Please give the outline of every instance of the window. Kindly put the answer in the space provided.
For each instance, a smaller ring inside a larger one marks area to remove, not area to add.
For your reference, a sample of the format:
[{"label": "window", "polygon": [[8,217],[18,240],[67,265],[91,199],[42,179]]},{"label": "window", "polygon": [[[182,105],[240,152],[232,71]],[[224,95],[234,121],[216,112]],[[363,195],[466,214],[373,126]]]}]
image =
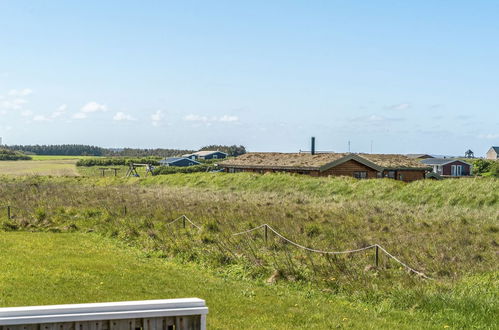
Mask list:
[{"label": "window", "polygon": [[388,175],[387,173],[388,178],[396,179],[395,178],[395,171],[388,171]]},{"label": "window", "polygon": [[403,174],[399,174],[399,180],[403,181],[404,177],[403,178]]},{"label": "window", "polygon": [[382,172],[377,172],[377,178],[382,178],[383,176]]},{"label": "window", "polygon": [[358,179],[367,179],[367,172],[365,171],[357,171],[359,172],[354,172],[353,176]]},{"label": "window", "polygon": [[215,153],[212,157],[213,159],[217,159],[218,157]]}]

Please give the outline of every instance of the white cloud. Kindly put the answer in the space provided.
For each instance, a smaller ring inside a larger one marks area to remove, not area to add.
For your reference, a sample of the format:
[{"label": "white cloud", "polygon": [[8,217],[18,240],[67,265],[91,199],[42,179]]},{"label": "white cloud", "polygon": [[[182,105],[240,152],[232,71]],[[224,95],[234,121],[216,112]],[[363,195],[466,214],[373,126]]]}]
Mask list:
[{"label": "white cloud", "polygon": [[214,122],[225,122],[223,123],[231,122],[235,122],[239,121],[239,117],[230,115],[224,115],[219,117],[215,116],[210,117],[193,114],[186,115],[183,119],[187,121],[202,122],[209,124],[213,123]]},{"label": "white cloud", "polygon": [[34,113],[30,110],[26,110],[21,112],[21,116],[26,117],[31,117],[33,114]]},{"label": "white cloud", "polygon": [[50,119],[43,115],[35,115],[34,117],[33,115],[33,120],[36,121],[42,122],[45,121],[50,121]]},{"label": "white cloud", "polygon": [[235,122],[239,121],[239,118],[236,116],[225,115],[221,117],[220,116],[219,121],[224,122]]},{"label": "white cloud", "polygon": [[393,110],[400,110],[398,111],[405,110],[411,108],[411,104],[407,103],[402,103],[400,104],[396,104],[388,106],[387,108]]},{"label": "white cloud", "polygon": [[184,120],[189,121],[197,121],[206,122],[210,119],[208,117],[204,116],[197,115],[193,114],[190,114],[186,116],[185,115]]},{"label": "white cloud", "polygon": [[481,134],[477,137],[484,139],[499,139],[499,134]]},{"label": "white cloud", "polygon": [[116,121],[132,121],[136,120],[135,118],[128,114],[126,114],[122,112],[118,112],[113,116],[113,120]]},{"label": "white cloud", "polygon": [[152,125],[158,127],[156,126],[160,126],[162,121],[164,117],[164,115],[162,111],[160,109],[153,114],[151,116]]},{"label": "white cloud", "polygon": [[67,106],[66,104],[62,104],[62,105],[58,107],[56,111],[55,111],[51,114],[51,118],[55,118],[59,117],[63,115],[67,112]]},{"label": "white cloud", "polygon": [[13,89],[8,92],[8,95],[11,96],[27,96],[31,94],[32,94],[33,91],[31,89],[27,88],[23,89],[21,89],[19,90]]},{"label": "white cloud", "polygon": [[19,98],[15,98],[15,99],[1,101],[0,103],[0,107],[4,109],[11,110],[17,110],[22,109],[23,105],[27,103],[28,101],[24,99]]},{"label": "white cloud", "polygon": [[91,113],[95,112],[102,111],[104,112],[108,110],[107,106],[105,105],[100,104],[96,102],[92,101],[93,102],[89,102],[82,107],[80,111],[84,113]]},{"label": "white cloud", "polygon": [[87,113],[79,112],[75,114],[71,117],[74,119],[83,119],[87,118]]}]

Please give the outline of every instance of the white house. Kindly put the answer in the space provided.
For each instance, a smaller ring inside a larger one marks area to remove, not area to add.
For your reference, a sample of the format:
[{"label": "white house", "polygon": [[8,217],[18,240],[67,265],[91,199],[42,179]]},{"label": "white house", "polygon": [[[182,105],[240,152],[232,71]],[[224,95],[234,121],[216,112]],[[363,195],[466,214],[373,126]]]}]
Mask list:
[{"label": "white house", "polygon": [[492,146],[487,153],[486,156],[487,159],[496,160],[498,160],[499,158],[499,146]]}]

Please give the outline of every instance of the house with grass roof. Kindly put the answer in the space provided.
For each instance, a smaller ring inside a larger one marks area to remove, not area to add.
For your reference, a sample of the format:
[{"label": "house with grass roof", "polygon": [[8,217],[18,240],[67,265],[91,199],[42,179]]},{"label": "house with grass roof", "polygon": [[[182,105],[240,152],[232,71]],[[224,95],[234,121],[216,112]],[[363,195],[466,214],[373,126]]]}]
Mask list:
[{"label": "house with grass roof", "polygon": [[408,182],[425,178],[427,173],[431,172],[432,168],[416,159],[411,158],[404,155],[392,154],[367,154],[345,153],[284,153],[263,152],[259,153],[248,153],[222,162],[218,164],[227,173],[246,172],[267,173],[284,172],[309,175],[317,177],[332,176],[347,176],[362,179],[387,178]]}]

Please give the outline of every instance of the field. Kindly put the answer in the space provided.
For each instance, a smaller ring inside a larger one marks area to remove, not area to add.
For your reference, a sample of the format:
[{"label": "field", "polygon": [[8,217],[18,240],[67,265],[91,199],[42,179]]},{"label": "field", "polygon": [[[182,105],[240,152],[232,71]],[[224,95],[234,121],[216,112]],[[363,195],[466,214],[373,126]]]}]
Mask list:
[{"label": "field", "polygon": [[[123,177],[127,174],[128,166],[103,166],[81,167],[76,167],[76,162],[80,159],[93,159],[97,157],[79,156],[40,156],[34,155],[32,160],[4,161],[0,161],[0,175],[29,176],[78,176],[101,177],[102,175],[101,167],[109,169],[105,171],[105,177],[114,176],[114,171],[110,168],[118,168],[117,177]],[[145,176],[145,169],[140,167],[136,169],[140,176]]]},{"label": "field", "polygon": [[61,155],[33,155],[31,156],[33,160],[76,160],[85,159],[100,158],[97,156],[79,156]]},{"label": "field", "polygon": [[[147,267],[168,267],[191,272],[200,282],[207,281],[203,292],[195,283],[177,289],[173,295],[187,296],[189,292],[206,300],[211,308],[212,326],[222,328],[228,323],[244,328],[251,324],[256,328],[277,328],[302,327],[309,322],[312,328],[350,327],[401,328],[494,328],[498,310],[499,180],[493,178],[415,182],[408,184],[391,180],[356,180],[349,178],[313,178],[280,174],[266,175],[210,173],[195,173],[142,178],[34,177],[3,177],[0,184],[0,205],[11,205],[14,218],[10,220],[0,213],[6,238],[31,241],[36,235],[46,235],[49,247],[56,240],[79,240],[107,244],[100,253],[109,253],[118,246],[123,253],[140,253]],[[381,253],[379,266],[375,267],[373,250],[353,254],[327,256],[299,249],[270,234],[266,243],[261,229],[238,237],[231,234],[253,228],[266,222],[287,237],[305,246],[325,250],[345,250],[361,248],[377,243],[401,260],[432,279],[427,280],[410,272]],[[136,299],[133,290],[128,294],[117,288],[110,288],[105,295],[82,295],[84,300]],[[72,295],[48,295],[40,291],[38,301],[54,303]],[[141,274],[145,281],[166,281],[169,275],[162,276],[160,271],[153,275]],[[228,289],[218,298],[209,288],[219,282]],[[179,221],[168,224],[183,214],[187,215],[201,230]],[[43,269],[58,266],[57,251],[52,251],[57,256],[39,260],[56,264],[39,266]],[[23,304],[25,299],[14,295],[3,304]],[[90,262],[89,257],[74,256],[76,266]],[[76,285],[56,281],[62,293]],[[17,249],[5,254],[14,256],[24,253]],[[8,243],[11,249],[21,244]],[[177,273],[172,278],[185,279]],[[228,301],[226,306],[216,299]]]},{"label": "field", "polygon": [[[34,175],[53,176],[78,176],[79,174],[76,170],[75,164],[77,159],[57,158],[57,155],[55,158],[43,158],[38,160],[6,161],[0,161],[0,175],[32,176]],[[45,156],[34,156],[36,158]],[[46,156],[47,157],[53,157],[51,156]]]}]

